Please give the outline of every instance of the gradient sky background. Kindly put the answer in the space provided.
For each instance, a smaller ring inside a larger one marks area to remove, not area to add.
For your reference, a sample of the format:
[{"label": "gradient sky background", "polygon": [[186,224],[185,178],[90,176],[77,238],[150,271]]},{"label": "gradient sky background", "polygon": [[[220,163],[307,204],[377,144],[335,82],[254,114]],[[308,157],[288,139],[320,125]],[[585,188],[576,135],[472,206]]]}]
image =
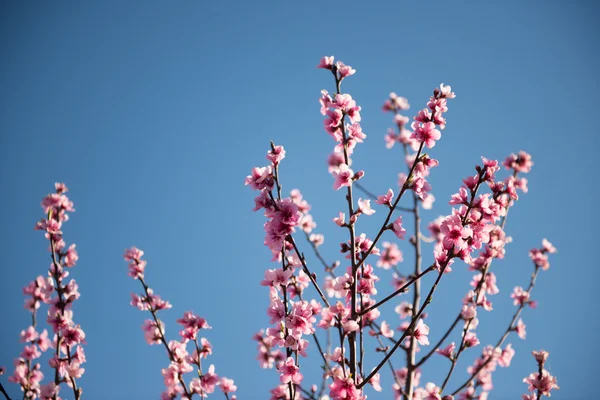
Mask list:
[{"label": "gradient sky background", "polygon": [[[286,146],[288,156],[282,166],[283,189],[301,188],[325,237],[324,255],[331,260],[338,258],[338,242],[346,239],[330,220],[344,207],[344,194],[333,191],[325,161],[334,144],[323,129],[318,100],[320,89],[334,90],[331,75],[315,68],[321,56],[332,54],[358,70],[343,86],[361,105],[366,142],[357,148],[354,165],[367,171],[363,184],[379,194],[396,185],[397,173],[404,170],[399,149],[385,150],[383,136],[393,122],[380,108],[391,90],[410,99],[412,117],[441,82],[452,85],[457,97],[449,103],[448,124],[441,140],[430,153],[442,164],[430,176],[437,201],[432,211],[424,213],[425,222],[450,212],[449,199],[482,156],[499,159],[522,149],[532,153],[535,166],[528,178],[530,191],[511,211],[506,230],[514,239],[504,261],[493,263],[501,293],[493,298],[495,312],[482,315],[478,332],[483,344],[495,342],[515,311],[509,295],[515,285],[526,285],[532,268],[526,252],[547,237],[560,251],[551,257],[551,269],[540,276],[532,297],[540,302],[537,310],[526,309],[527,339],[509,338],[517,352],[511,368],[496,371],[491,399],[516,399],[527,390],[521,379],[537,368],[529,352],[542,348],[550,352],[548,367],[561,386],[552,399],[584,399],[596,395],[599,351],[595,243],[592,228],[600,222],[592,204],[598,197],[596,154],[600,145],[594,127],[599,92],[598,7],[592,2],[380,2],[377,6],[346,2],[314,2],[300,6],[290,2],[129,2],[3,2],[0,6],[0,90],[1,178],[6,191],[1,209],[3,253],[0,275],[0,364],[10,367],[22,348],[17,336],[29,323],[20,288],[48,269],[47,242],[32,226],[43,215],[38,203],[57,181],[66,181],[77,210],[64,228],[66,241],[76,243],[81,259],[72,273],[80,285],[81,299],[75,304],[75,319],[87,332],[87,365],[81,383],[86,399],[155,399],[163,388],[160,370],[168,365],[163,347],[146,345],[140,327],[147,315],[129,306],[130,293],[141,288],[128,277],[122,249],[135,245],[145,250],[149,263],[146,276],[150,286],[175,306],[162,314],[169,338],[177,338],[175,320],[188,308],[206,317],[214,329],[205,335],[213,343],[216,373],[236,379],[240,399],[265,399],[278,380],[276,371],[259,369],[252,334],[267,325],[268,290],[258,285],[266,268],[275,268],[263,243],[263,215],[252,213],[254,195],[242,182],[253,166],[264,166],[269,139]],[[472,275],[459,263],[444,279],[429,309],[431,338],[438,338],[455,316]],[[450,364],[435,356],[422,381],[441,382]],[[467,368],[482,347],[466,352],[449,386],[452,390],[464,380]],[[360,222],[359,230],[371,233],[383,219],[382,211]],[[317,363],[305,364],[306,382],[317,379]],[[402,270],[412,270],[410,244],[401,242],[406,260]],[[382,295],[386,292],[390,274],[380,271]],[[398,318],[388,307],[382,318],[397,324]],[[367,369],[378,363],[380,355],[367,357]],[[383,384],[388,390],[392,379],[384,368]],[[10,383],[7,389],[16,398],[20,389]],[[398,354],[395,364],[401,367],[404,357]],[[369,391],[369,398],[388,398]],[[425,263],[432,255],[427,246]]]}]

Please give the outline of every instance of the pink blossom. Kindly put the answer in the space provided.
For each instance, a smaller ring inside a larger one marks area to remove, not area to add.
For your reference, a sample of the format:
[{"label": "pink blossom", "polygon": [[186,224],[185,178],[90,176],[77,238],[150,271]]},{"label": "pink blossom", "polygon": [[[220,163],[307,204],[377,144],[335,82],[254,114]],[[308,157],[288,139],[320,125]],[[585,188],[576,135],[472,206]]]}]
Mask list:
[{"label": "pink blossom", "polygon": [[323,57],[322,57],[317,68],[330,69],[332,69],[334,60],[334,56],[325,56]]},{"label": "pink blossom", "polygon": [[[345,161],[343,153],[337,152],[333,152],[335,153],[330,154],[328,158],[328,169],[329,173],[333,173],[334,171],[338,171],[341,165],[346,163],[345,162]],[[352,161],[350,158],[348,161],[348,166],[352,165]]]},{"label": "pink blossom", "polygon": [[413,305],[408,302],[404,301],[399,305],[395,308],[395,312],[400,315],[400,319],[404,319],[408,317],[412,317],[413,313]]},{"label": "pink blossom", "polygon": [[367,215],[371,215],[375,213],[375,210],[372,209],[370,204],[370,200],[366,199],[367,200],[359,199],[358,202],[358,208],[361,213]]},{"label": "pink blossom", "polygon": [[76,245],[72,244],[64,255],[64,265],[68,267],[74,267],[79,258],[76,249],[75,250]]},{"label": "pink blossom", "polygon": [[436,349],[436,353],[444,356],[452,360],[454,356],[455,346],[456,348],[454,341],[443,349]]},{"label": "pink blossom", "polygon": [[237,391],[237,387],[232,379],[224,378],[226,377],[221,377],[220,388],[223,392],[227,394],[232,393]]},{"label": "pink blossom", "polygon": [[334,218],[333,220],[338,226],[343,227],[345,224],[345,214],[341,212],[340,211],[338,217]]},{"label": "pink blossom", "polygon": [[55,385],[54,381],[47,384],[40,386],[40,396],[42,400],[49,400],[54,399],[54,397],[58,395],[60,388],[60,386]]},{"label": "pink blossom", "polygon": [[289,357],[279,366],[280,376],[280,382],[284,384],[291,382],[297,385],[301,383],[303,379],[303,375],[299,372],[299,368],[295,364],[293,357]]},{"label": "pink blossom", "polygon": [[499,358],[498,359],[498,364],[502,367],[509,367],[512,359],[515,353],[514,348],[513,350],[511,344],[508,344],[502,352]]},{"label": "pink blossom", "polygon": [[390,207],[392,206],[392,202],[394,194],[392,190],[393,189],[388,189],[388,191],[385,195],[381,195],[377,197],[376,203],[378,204],[387,205]]},{"label": "pink blossom", "polygon": [[413,328],[411,336],[421,345],[429,345],[429,341],[427,336],[429,333],[429,328],[428,326],[424,324],[422,319],[419,319],[419,320],[415,327]]},{"label": "pink blossom", "polygon": [[432,122],[427,122],[413,126],[414,132],[410,137],[424,143],[429,148],[435,147],[435,142],[441,138],[441,134],[439,130],[435,129],[436,125]]},{"label": "pink blossom", "polygon": [[461,219],[459,215],[453,215],[448,217],[440,224],[440,230],[443,236],[443,245],[445,249],[449,250],[453,249],[460,250],[466,245],[464,240],[471,236],[472,232],[469,228],[463,227]]},{"label": "pink blossom", "polygon": [[351,378],[336,377],[331,385],[329,386],[330,390],[329,397],[330,395],[331,400],[363,400],[366,398],[363,395],[361,390],[355,387],[354,382]]},{"label": "pink blossom", "polygon": [[464,343],[465,347],[467,348],[476,346],[480,344],[480,342],[475,333],[476,332],[467,332],[465,336]]},{"label": "pink blossom", "polygon": [[252,169],[251,175],[248,175],[245,180],[245,185],[249,185],[254,190],[264,190],[262,189],[272,190],[274,186],[274,181],[271,166],[267,166],[260,168],[256,167]]},{"label": "pink blossom", "polygon": [[542,350],[538,351],[532,351],[532,355],[533,355],[537,362],[537,363],[542,365],[545,364],[546,361],[549,355],[550,354],[546,351]]},{"label": "pink blossom", "polygon": [[340,164],[338,171],[333,171],[332,174],[335,180],[333,187],[336,191],[345,186],[349,187],[352,185],[354,173],[346,164]]},{"label": "pink blossom", "polygon": [[383,321],[381,324],[381,333],[384,337],[388,338],[392,338],[394,335],[394,331],[392,330],[387,322]]},{"label": "pink blossom", "polygon": [[546,239],[544,238],[542,242],[542,246],[544,250],[548,253],[556,253],[557,251],[555,247]]},{"label": "pink blossom", "polygon": [[164,324],[160,321],[158,326],[155,321],[149,319],[144,321],[142,328],[146,340],[148,344],[152,345],[153,344],[161,344],[162,342],[161,340],[162,336],[161,332],[164,333]]},{"label": "pink blossom", "polygon": [[393,223],[391,227],[392,230],[397,237],[402,240],[405,236],[406,231],[402,226],[402,216],[399,216]]},{"label": "pink blossom", "polygon": [[513,304],[516,305],[521,305],[526,304],[529,302],[530,296],[529,292],[525,291],[522,287],[519,286],[515,287],[513,292],[510,297],[514,299]]},{"label": "pink blossom", "polygon": [[517,333],[520,338],[524,340],[526,337],[526,326],[523,322],[522,319],[519,319],[515,328],[514,329]]},{"label": "pink blossom", "polygon": [[440,388],[433,383],[432,382],[428,382],[425,387],[424,389],[417,390],[419,391],[418,395],[421,400],[441,400],[440,390],[442,390]]},{"label": "pink blossom", "polygon": [[557,383],[557,379],[551,375],[548,371],[544,369],[541,375],[537,372],[531,374],[527,377],[522,380],[529,385],[528,391],[532,391],[536,390],[543,395],[550,397],[552,389],[560,389]]},{"label": "pink blossom", "polygon": [[267,154],[266,158],[270,161],[275,165],[279,164],[285,157],[286,152],[283,146],[273,146],[273,149],[269,150]]},{"label": "pink blossom", "polygon": [[341,79],[345,78],[345,77],[353,75],[356,71],[356,70],[340,61],[339,60],[336,64],[336,68],[339,74]]},{"label": "pink blossom", "polygon": [[379,259],[378,260],[376,265],[384,269],[389,269],[403,261],[403,254],[395,243],[391,243],[386,241],[382,243],[383,250]]},{"label": "pink blossom", "polygon": [[513,169],[517,172],[524,173],[529,173],[533,164],[531,160],[531,155],[523,151],[519,151],[518,155],[512,154],[507,157],[504,162],[504,166],[508,169]]}]

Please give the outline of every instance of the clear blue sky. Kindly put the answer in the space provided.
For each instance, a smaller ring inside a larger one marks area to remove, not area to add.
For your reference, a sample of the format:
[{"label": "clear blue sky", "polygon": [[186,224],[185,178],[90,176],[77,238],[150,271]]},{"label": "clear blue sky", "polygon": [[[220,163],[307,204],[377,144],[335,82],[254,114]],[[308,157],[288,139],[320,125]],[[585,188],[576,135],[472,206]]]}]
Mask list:
[{"label": "clear blue sky", "polygon": [[[540,302],[537,310],[525,310],[528,340],[510,337],[517,354],[512,367],[495,372],[493,399],[514,399],[526,391],[521,379],[536,369],[529,351],[542,348],[550,351],[549,368],[562,386],[552,399],[581,399],[597,394],[598,320],[596,289],[599,276],[592,228],[600,222],[592,205],[598,195],[596,153],[599,147],[595,124],[598,92],[598,6],[593,2],[381,2],[378,6],[347,2],[317,2],[301,5],[291,2],[104,2],[4,2],[0,7],[0,152],[1,178],[6,191],[0,209],[4,247],[0,275],[0,365],[10,366],[21,349],[17,334],[29,324],[20,288],[48,268],[47,243],[32,227],[41,216],[40,201],[57,180],[68,183],[77,211],[65,227],[66,241],[76,243],[81,257],[74,274],[82,294],[74,315],[88,335],[86,374],[81,381],[86,399],[156,399],[163,386],[160,370],[168,364],[163,348],[146,345],[140,327],[146,315],[128,306],[131,291],[138,291],[138,283],[127,277],[122,249],[133,244],[147,251],[149,284],[175,307],[163,314],[169,337],[176,338],[175,319],[189,308],[205,317],[214,328],[206,336],[213,342],[216,372],[235,379],[241,399],[264,399],[278,378],[275,371],[259,370],[252,334],[266,325],[267,290],[259,285],[264,269],[274,267],[262,242],[264,216],[252,213],[253,194],[242,182],[253,166],[264,164],[269,139],[285,146],[289,154],[282,166],[284,189],[300,188],[313,207],[313,214],[326,238],[325,257],[335,259],[342,236],[330,220],[343,208],[343,193],[333,192],[325,161],[334,144],[323,130],[318,101],[320,89],[332,90],[332,76],[314,67],[321,56],[333,54],[359,71],[344,84],[361,106],[367,142],[358,148],[353,162],[367,171],[364,184],[378,193],[393,185],[402,166],[399,152],[385,150],[383,136],[392,120],[379,108],[391,90],[410,99],[412,117],[439,83],[451,84],[457,96],[450,104],[447,129],[431,154],[442,163],[430,178],[438,201],[425,220],[449,213],[448,199],[481,156],[500,159],[523,148],[532,154],[536,166],[528,177],[530,191],[511,212],[506,231],[514,238],[505,260],[494,264],[501,291],[494,299],[495,312],[481,317],[480,338],[484,344],[494,342],[514,311],[509,295],[514,285],[525,285],[532,268],[526,253],[546,236],[559,248],[549,271],[541,275],[533,297]],[[430,308],[431,337],[435,339],[454,316],[471,277],[460,264],[445,278]],[[458,385],[479,349],[466,352],[449,387]],[[423,379],[439,382],[448,365],[436,359]],[[369,233],[382,217],[380,212],[362,226]],[[409,269],[410,248],[401,243]],[[10,393],[17,397],[18,388],[9,384]],[[390,376],[384,375],[384,387],[390,387]],[[378,362],[372,355],[366,365]]]}]

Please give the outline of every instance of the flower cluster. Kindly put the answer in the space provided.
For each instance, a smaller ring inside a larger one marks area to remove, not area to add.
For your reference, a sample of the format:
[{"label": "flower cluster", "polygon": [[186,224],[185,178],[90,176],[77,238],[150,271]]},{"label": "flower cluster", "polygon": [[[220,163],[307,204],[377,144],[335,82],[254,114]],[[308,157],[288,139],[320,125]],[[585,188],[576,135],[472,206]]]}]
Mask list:
[{"label": "flower cluster", "polygon": [[[348,232],[349,238],[340,242],[340,249],[347,266],[338,272],[339,261],[328,263],[318,249],[325,238],[312,232],[317,224],[309,213],[311,207],[296,189],[286,198],[282,198],[279,165],[285,154],[283,147],[272,144],[267,157],[271,165],[254,169],[244,183],[260,193],[255,199],[255,211],[264,209],[266,238],[264,244],[272,251],[277,267],[266,271],[260,284],[269,288],[269,305],[266,311],[272,326],[254,336],[259,348],[258,360],[264,368],[276,367],[279,373],[279,384],[271,390],[271,399],[321,398],[327,387],[330,399],[366,399],[365,385],[377,391],[381,390],[379,371],[400,347],[407,353],[407,367],[395,371],[393,388],[396,398],[447,400],[458,394],[461,399],[485,399],[492,387],[491,375],[497,367],[509,367],[515,353],[511,345],[502,343],[513,330],[524,339],[526,327],[519,317],[524,305],[535,306],[528,289],[516,288],[512,296],[519,309],[502,338],[495,346],[486,346],[481,355],[469,369],[470,379],[450,395],[443,395],[462,351],[480,344],[476,334],[478,307],[492,311],[491,297],[499,292],[496,276],[490,269],[492,261],[505,257],[505,245],[511,242],[504,230],[508,210],[519,198],[519,192],[527,193],[527,180],[519,175],[531,171],[531,157],[525,152],[509,156],[503,165],[512,173],[504,179],[495,178],[502,164],[483,157],[474,174],[465,178],[462,187],[450,197],[451,214],[437,219],[428,226],[433,236],[429,240],[419,230],[419,208],[430,209],[434,200],[427,177],[439,163],[423,151],[434,147],[446,125],[447,99],[456,98],[450,87],[443,84],[434,90],[425,109],[419,110],[408,130],[409,119],[399,113],[409,108],[408,100],[392,92],[384,104],[383,110],[393,112],[397,131],[391,130],[386,136],[386,148],[400,142],[405,152],[406,174],[400,174],[397,195],[391,187],[384,195],[373,195],[356,182],[364,176],[364,171],[353,172],[351,158],[357,145],[367,139],[361,127],[361,108],[351,96],[342,92],[341,83],[345,78],[354,74],[355,70],[331,57],[323,57],[317,67],[331,71],[335,81],[335,92],[321,91],[320,103],[326,131],[337,143],[328,160],[328,171],[333,175],[335,191],[345,187],[347,207],[332,221]],[[462,260],[474,274],[469,291],[462,302],[457,318],[443,337],[418,363],[414,355],[430,343],[430,331],[425,310],[441,280],[456,260]],[[415,232],[408,242],[416,249],[415,273],[402,273],[403,250],[397,243],[381,240],[388,230],[401,240],[408,234],[402,216],[392,215],[398,210],[414,214]],[[300,366],[300,358],[307,355],[308,335],[312,335],[323,361],[323,378],[320,390],[315,384],[308,390]],[[446,357],[452,365],[442,385],[430,381],[420,388],[420,366],[436,353]],[[294,238],[297,225],[301,229],[326,273],[321,286]],[[396,329],[389,321],[380,321],[380,306],[409,291],[410,286],[414,286],[413,302],[403,301],[394,308],[402,320]],[[374,236],[356,232],[358,220],[377,213],[370,201],[385,207],[385,220]],[[376,351],[385,356],[373,369],[368,369],[364,363],[365,332],[379,342]],[[392,269],[396,290],[378,301],[380,279],[373,266],[381,267],[377,273]],[[555,250],[546,240],[543,249],[532,250],[530,254],[538,270],[548,269],[547,253]],[[434,242],[434,263],[426,268],[421,268],[421,244],[424,240]],[[325,349],[320,345],[316,326],[327,331],[329,336],[339,338],[339,343]],[[426,298],[420,292],[420,278],[436,270],[437,276]],[[462,324],[461,341],[442,346],[454,329]],[[302,297],[309,284],[319,293],[321,302]],[[398,204],[406,192],[412,192],[413,205],[409,208]],[[353,188],[363,191],[370,198],[354,200]],[[370,255],[379,256],[376,261],[369,263]]]},{"label": "flower cluster", "polygon": [[[146,265],[146,261],[141,259],[145,252],[134,247],[125,250],[124,259],[128,262],[129,274],[134,280],[139,280],[144,291],[141,295],[132,294],[131,306],[143,311],[149,311],[153,319],[144,320],[142,327],[147,344],[163,344],[167,352],[170,362],[167,368],[161,369],[166,390],[161,394],[161,399],[168,400],[177,398],[190,399],[195,395],[205,398],[214,392],[218,386],[227,399],[235,400],[237,388],[232,380],[224,377],[219,377],[215,372],[215,367],[211,364],[207,371],[203,371],[202,360],[212,354],[212,345],[206,338],[197,336],[201,330],[211,329],[206,320],[190,311],[186,312],[177,322],[181,327],[180,336],[182,340],[173,340],[167,341],[165,331],[165,324],[158,318],[157,311],[171,308],[171,304],[153,293],[144,280],[144,272]],[[191,379],[188,386],[183,378],[185,374],[192,372],[196,369],[198,377]],[[188,346],[191,342],[192,350],[188,352]]]},{"label": "flower cluster", "polygon": [[[342,187],[350,187],[354,181],[360,179],[364,174],[363,170],[355,173],[350,169],[351,161],[350,157],[358,143],[362,143],[366,137],[359,123],[361,119],[360,108],[350,94],[344,94],[340,91],[342,79],[354,74],[355,70],[340,61],[334,64],[332,56],[322,58],[317,68],[329,69],[333,73],[336,83],[336,93],[332,97],[326,90],[322,90],[319,101],[321,105],[321,114],[325,116],[324,125],[325,131],[335,140],[336,144],[334,151],[329,160],[330,170],[334,178],[334,189],[338,190]],[[349,124],[344,120],[348,116]]]},{"label": "flower cluster", "polygon": [[557,383],[557,379],[548,372],[544,367],[544,365],[548,357],[549,353],[543,350],[538,351],[533,351],[532,354],[538,365],[538,372],[531,373],[529,376],[523,379],[524,383],[528,384],[528,391],[534,393],[527,393],[522,396],[522,400],[534,400],[539,399],[543,396],[551,397],[551,391],[555,389],[560,389]]},{"label": "flower cluster", "polygon": [[[21,341],[25,346],[18,359],[14,361],[15,370],[9,381],[19,384],[26,399],[59,399],[58,394],[63,383],[72,388],[75,399],[81,397],[82,389],[77,387],[76,380],[82,376],[85,370],[81,365],[87,360],[82,346],[85,342],[85,334],[81,327],[73,321],[73,303],[81,296],[75,279],[68,280],[69,274],[68,269],[75,267],[78,257],[75,243],[67,247],[63,237],[62,226],[69,218],[68,213],[74,211],[73,203],[66,195],[68,189],[64,183],[55,183],[55,192],[47,195],[41,202],[45,217],[35,224],[35,229],[45,232],[45,236],[48,241],[52,260],[47,277],[39,276],[24,288],[22,292],[26,295],[25,308],[32,313],[32,325],[21,332]],[[41,365],[35,361],[51,348],[56,349],[49,361],[50,368],[55,369],[54,380],[44,385],[41,384],[44,376],[41,370]],[[47,322],[52,329],[53,336],[51,339],[47,330],[38,331],[36,314],[42,303],[48,304]]]}]

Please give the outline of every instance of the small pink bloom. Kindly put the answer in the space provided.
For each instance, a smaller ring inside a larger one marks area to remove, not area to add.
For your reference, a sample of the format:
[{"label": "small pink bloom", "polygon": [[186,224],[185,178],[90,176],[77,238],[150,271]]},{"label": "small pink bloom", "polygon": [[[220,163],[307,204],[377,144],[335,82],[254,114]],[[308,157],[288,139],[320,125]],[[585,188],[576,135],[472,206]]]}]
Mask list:
[{"label": "small pink bloom", "polygon": [[514,348],[513,350],[511,344],[508,344],[502,352],[499,358],[498,359],[498,364],[502,367],[509,367],[512,359],[515,353],[515,352]]},{"label": "small pink bloom", "polygon": [[520,338],[524,340],[525,338],[526,340],[526,326],[523,322],[522,319],[519,319],[517,325],[514,329],[517,333]]},{"label": "small pink bloom", "polygon": [[557,379],[551,375],[550,375],[548,371],[544,369],[541,375],[537,372],[531,374],[527,377],[523,379],[523,382],[529,384],[528,391],[533,391],[538,390],[542,395],[550,397],[552,389],[560,389],[557,383]]},{"label": "small pink bloom", "polygon": [[546,351],[542,350],[538,351],[532,351],[532,355],[533,355],[537,362],[537,363],[542,365],[545,364],[546,361],[549,355],[550,354]]},{"label": "small pink bloom", "polygon": [[322,57],[317,68],[330,69],[332,69],[334,60],[334,56],[325,56],[323,57]]},{"label": "small pink bloom", "polygon": [[285,149],[281,146],[274,146],[274,149],[268,151],[266,158],[274,164],[272,165],[277,165],[280,161],[284,159],[286,154]]},{"label": "small pink bloom", "polygon": [[392,230],[397,237],[402,240],[405,236],[406,231],[402,226],[402,216],[399,216],[394,222],[391,227]]},{"label": "small pink bloom", "polygon": [[428,326],[424,324],[422,319],[419,319],[418,323],[416,325],[413,329],[412,335],[409,335],[415,338],[419,344],[424,345],[429,345],[429,341],[427,336],[429,333],[429,328]]},{"label": "small pink bloom", "polygon": [[237,387],[238,386],[234,385],[234,380],[223,377],[222,376],[220,384],[220,388],[223,392],[224,393],[229,394],[227,393],[232,393],[237,391]]},{"label": "small pink bloom", "polygon": [[353,75],[356,71],[356,70],[340,61],[339,61],[335,64],[341,79],[345,78],[345,77]]},{"label": "small pink bloom", "polygon": [[377,204],[387,205],[391,207],[394,194],[392,190],[393,189],[388,189],[388,192],[384,195],[378,196],[377,200],[376,201]]},{"label": "small pink bloom", "polygon": [[349,187],[352,185],[354,173],[346,164],[340,164],[338,171],[333,171],[332,174],[335,180],[334,182],[333,189],[338,190],[343,186]]},{"label": "small pink bloom", "polygon": [[299,368],[295,364],[293,357],[289,357],[279,366],[280,376],[280,382],[284,384],[291,382],[294,384],[299,384],[302,382],[303,376],[299,371]]},{"label": "small pink bloom", "polygon": [[365,199],[367,200],[359,199],[358,202],[358,207],[360,212],[366,215],[371,215],[375,213],[375,210],[371,208],[370,201],[371,200]]},{"label": "small pink bloom", "polygon": [[452,359],[454,356],[455,347],[456,347],[454,342],[451,343],[451,344],[442,349],[436,349],[436,353],[444,356],[452,360]]}]

